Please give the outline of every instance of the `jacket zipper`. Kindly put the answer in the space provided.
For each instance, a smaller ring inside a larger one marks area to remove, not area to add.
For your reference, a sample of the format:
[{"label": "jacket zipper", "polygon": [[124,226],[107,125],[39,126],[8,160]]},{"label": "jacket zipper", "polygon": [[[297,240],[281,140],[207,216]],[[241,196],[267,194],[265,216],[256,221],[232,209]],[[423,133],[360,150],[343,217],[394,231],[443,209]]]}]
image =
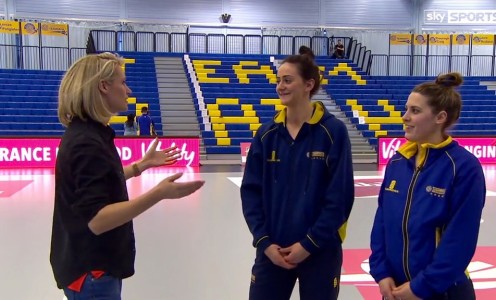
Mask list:
[{"label": "jacket zipper", "polygon": [[409,268],[409,262],[408,257],[409,247],[408,224],[409,216],[412,203],[413,194],[413,190],[416,184],[417,179],[421,170],[425,164],[427,160],[429,152],[429,149],[427,149],[426,156],[424,160],[420,166],[416,167],[413,177],[408,190],[407,199],[405,207],[405,210],[402,223],[403,243],[403,267],[404,271],[407,281],[411,281],[411,276]]}]

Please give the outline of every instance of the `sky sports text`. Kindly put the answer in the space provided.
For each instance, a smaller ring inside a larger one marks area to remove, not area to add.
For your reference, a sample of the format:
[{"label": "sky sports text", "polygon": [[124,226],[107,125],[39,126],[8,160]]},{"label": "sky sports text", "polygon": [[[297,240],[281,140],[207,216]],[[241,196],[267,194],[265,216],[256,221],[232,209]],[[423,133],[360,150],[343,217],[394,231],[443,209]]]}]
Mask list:
[{"label": "sky sports text", "polygon": [[484,24],[491,23],[496,24],[496,10],[474,10],[470,11],[458,10],[425,10],[424,13],[424,22],[430,24],[437,24],[441,23],[450,24]]}]

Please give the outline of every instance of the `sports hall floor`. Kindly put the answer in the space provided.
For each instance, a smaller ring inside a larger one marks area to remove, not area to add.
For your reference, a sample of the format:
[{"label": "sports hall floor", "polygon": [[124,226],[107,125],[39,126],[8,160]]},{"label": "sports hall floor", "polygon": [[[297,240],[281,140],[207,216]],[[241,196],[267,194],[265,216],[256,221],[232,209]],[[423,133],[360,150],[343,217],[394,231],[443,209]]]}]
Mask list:
[{"label": "sports hall floor", "polygon": [[[240,166],[205,166],[195,169],[162,168],[145,172],[142,176],[128,180],[129,193],[131,198],[149,189],[166,176],[179,171],[184,171],[184,180],[201,178],[207,182],[202,189],[189,197],[178,200],[163,201],[134,220],[137,247],[136,274],[123,282],[123,300],[230,300],[247,299],[250,280],[250,272],[255,252],[251,245],[251,237],[242,215],[239,192],[242,170]],[[0,170],[0,267],[0,300],[63,300],[63,293],[56,288],[49,262],[49,251],[54,191],[54,177],[52,169]],[[356,200],[349,222],[347,239],[344,244],[344,260],[340,300],[379,299],[378,289],[368,274],[369,236],[376,205],[378,187],[383,172],[374,165],[355,165]],[[488,190],[488,196],[483,215],[477,252],[469,268],[477,290],[478,300],[496,300],[496,238],[494,233],[496,226],[496,165],[484,166]],[[299,299],[297,289],[291,299]]]}]

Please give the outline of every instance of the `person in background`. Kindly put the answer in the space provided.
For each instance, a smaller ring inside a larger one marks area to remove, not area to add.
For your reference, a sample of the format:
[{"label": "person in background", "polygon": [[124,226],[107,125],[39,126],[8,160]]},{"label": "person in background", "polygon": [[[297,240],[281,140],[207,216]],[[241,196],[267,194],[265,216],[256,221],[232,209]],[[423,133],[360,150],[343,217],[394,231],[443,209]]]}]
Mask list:
[{"label": "person in background", "polygon": [[472,154],[453,140],[447,131],[459,118],[462,104],[460,94],[454,89],[464,81],[460,73],[450,73],[438,76],[435,82],[426,82],[415,87],[409,96],[406,105],[406,111],[402,117],[407,141],[388,162],[378,200],[378,206],[371,234],[370,273],[378,284],[384,299],[391,300],[399,299],[408,300],[470,300],[475,299],[474,287],[468,275],[467,268],[475,252],[486,191],[484,174],[479,160]]},{"label": "person in background", "polygon": [[135,115],[133,114],[129,114],[128,113],[126,122],[124,124],[124,136],[137,136],[138,134],[138,126],[135,120]]},{"label": "person in background", "polygon": [[341,39],[338,39],[337,43],[334,48],[333,54],[331,58],[340,59],[345,58],[345,51],[344,46]]},{"label": "person in background", "polygon": [[270,121],[259,128],[250,146],[240,192],[244,217],[253,236],[253,245],[256,249],[256,257],[252,270],[249,300],[274,299],[281,300],[290,299],[295,283],[298,278],[301,299],[316,300],[329,300],[338,298],[342,259],[342,243],[345,237],[347,221],[354,201],[354,189],[351,147],[346,126],[328,111],[321,102],[312,103],[311,98],[319,89],[321,76],[312,51],[303,45],[297,55],[287,57],[278,69],[276,90],[285,108]]},{"label": "person in background", "polygon": [[122,69],[123,59],[111,53],[84,56],[73,64],[63,77],[59,90],[58,111],[59,120],[66,128],[60,143],[55,168],[55,195],[50,256],[50,261],[57,285],[69,300],[85,300],[90,299],[121,300],[122,279],[134,275],[135,239],[132,220],[145,211],[164,199],[180,198],[191,194],[203,186],[204,181],[176,182],[182,174],[176,174],[164,179],[148,191],[130,200],[127,192],[126,179],[138,176],[148,168],[175,164],[179,151],[173,147],[157,151],[158,139],[154,141],[142,159],[127,166],[123,167],[114,142],[115,132],[108,124],[112,116],[128,109],[127,98],[131,91],[126,84],[125,74]]},{"label": "person in background", "polygon": [[144,106],[141,110],[142,115],[138,118],[139,134],[141,136],[156,136],[154,123],[150,116],[149,117],[148,107]]}]

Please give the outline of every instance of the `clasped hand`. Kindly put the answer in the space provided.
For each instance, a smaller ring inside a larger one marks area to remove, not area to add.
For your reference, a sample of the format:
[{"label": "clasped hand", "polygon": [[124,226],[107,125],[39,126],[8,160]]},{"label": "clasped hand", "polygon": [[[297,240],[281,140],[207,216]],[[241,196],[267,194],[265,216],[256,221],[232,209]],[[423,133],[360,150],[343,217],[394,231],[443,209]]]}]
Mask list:
[{"label": "clasped hand", "polygon": [[412,291],[410,287],[410,282],[407,282],[400,286],[396,287],[394,280],[390,276],[381,280],[379,284],[380,291],[383,296],[385,300],[422,300],[417,297]]},{"label": "clasped hand", "polygon": [[299,242],[285,248],[281,248],[278,244],[272,244],[264,251],[265,255],[270,259],[272,263],[276,265],[289,270],[294,268],[308,257],[310,253],[302,247]]}]

